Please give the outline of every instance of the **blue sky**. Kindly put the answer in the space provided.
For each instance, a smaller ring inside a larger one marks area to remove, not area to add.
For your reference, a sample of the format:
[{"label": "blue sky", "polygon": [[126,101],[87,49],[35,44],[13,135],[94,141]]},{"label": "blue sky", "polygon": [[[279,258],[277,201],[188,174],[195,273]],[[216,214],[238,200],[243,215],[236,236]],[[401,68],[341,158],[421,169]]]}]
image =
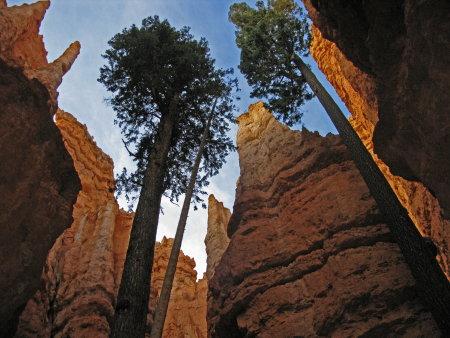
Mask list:
[{"label": "blue sky", "polygon": [[[228,7],[236,1],[229,0],[53,0],[41,27],[50,62],[59,56],[72,41],[78,40],[81,44],[81,53],[69,73],[65,76],[62,84],[59,88],[59,107],[72,114],[81,122],[87,125],[89,131],[103,151],[113,158],[116,171],[121,171],[122,167],[132,164],[122,144],[119,129],[113,124],[114,112],[103,100],[109,95],[97,80],[100,66],[104,63],[101,54],[107,49],[107,42],[113,35],[132,24],[138,24],[147,16],[158,15],[162,18],[167,18],[174,27],[190,26],[195,38],[205,37],[209,41],[212,55],[220,67],[235,67],[239,76],[242,99],[239,103],[239,112],[244,113],[253,101],[249,96],[250,90],[237,68],[239,61],[239,51],[235,45],[233,25],[228,22]],[[200,278],[206,268],[206,255],[203,242],[206,234],[207,210],[194,211],[191,209],[182,247],[185,254],[195,258]],[[229,208],[233,206],[235,186],[239,173],[237,153],[230,155],[220,174],[213,179],[208,190],[212,193]],[[328,117],[316,99],[304,106],[304,125],[310,130],[317,130],[323,135],[329,132],[337,133]],[[165,235],[173,238],[181,209],[163,200],[164,215],[161,216],[157,238],[161,239]],[[317,68],[313,60],[309,58],[308,61],[315,73],[341,106],[344,107],[331,87]],[[7,0],[8,6],[35,1]],[[236,127],[232,131],[232,138],[235,139]],[[118,202],[125,206],[123,200]],[[256,3],[249,0],[250,5]]]}]

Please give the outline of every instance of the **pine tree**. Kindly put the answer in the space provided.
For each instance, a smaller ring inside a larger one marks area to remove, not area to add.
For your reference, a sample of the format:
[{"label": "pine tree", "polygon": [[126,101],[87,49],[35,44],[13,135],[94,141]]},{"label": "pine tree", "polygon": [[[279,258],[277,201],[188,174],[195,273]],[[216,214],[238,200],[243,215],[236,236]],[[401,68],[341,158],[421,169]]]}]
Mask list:
[{"label": "pine tree", "polygon": [[318,98],[341,136],[362,176],[390,226],[391,231],[401,250],[416,280],[422,295],[438,324],[446,332],[450,332],[450,286],[435,258],[435,250],[429,245],[429,241],[424,240],[371,156],[343,113],[301,57],[308,54],[310,37],[308,21],[301,8],[292,0],[268,0],[267,2],[257,1],[255,10],[245,3],[237,3],[231,6],[228,19],[236,25],[236,42],[241,51],[241,61],[239,67],[252,87],[252,97],[267,98],[269,107],[276,113],[277,117],[289,125],[300,122],[302,117],[300,106],[307,100],[313,97],[307,85]]},{"label": "pine tree", "polygon": [[195,203],[202,203],[203,190],[211,176],[215,175],[224,163],[226,155],[235,148],[227,135],[234,108],[232,93],[235,83],[229,70],[216,69],[205,39],[195,40],[186,27],[176,31],[166,20],[162,21],[157,16],[144,19],[141,27],[131,26],[113,37],[109,42],[110,47],[105,53],[106,64],[101,68],[99,80],[112,94],[109,101],[116,113],[115,121],[121,129],[124,144],[137,167],[130,173],[125,169],[118,178],[118,193],[123,193],[132,201],[135,196],[138,200],[121,282],[119,289],[111,333],[111,337],[144,337],[145,331],[154,249],[162,195],[174,202],[186,191],[191,167],[200,141],[199,137],[208,118],[208,109],[217,97],[220,101],[217,115],[210,129],[211,139],[203,153],[203,164],[193,192]]}]

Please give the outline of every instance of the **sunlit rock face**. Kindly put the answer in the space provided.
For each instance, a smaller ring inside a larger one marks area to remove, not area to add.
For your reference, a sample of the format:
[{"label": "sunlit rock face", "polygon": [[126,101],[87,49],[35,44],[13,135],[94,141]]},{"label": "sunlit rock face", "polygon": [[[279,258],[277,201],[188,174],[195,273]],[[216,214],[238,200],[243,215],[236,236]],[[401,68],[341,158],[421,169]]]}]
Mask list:
[{"label": "sunlit rock face", "polygon": [[[84,125],[77,122],[71,115],[60,110],[56,115],[56,123],[61,131],[67,149],[74,160],[76,170],[81,180],[82,187],[73,211],[73,224],[58,239],[49,253],[42,277],[44,286],[28,304],[21,318],[18,332],[18,336],[41,336],[45,337],[56,336],[107,336],[109,330],[108,319],[112,317],[116,290],[121,272],[116,271],[115,259],[121,259],[117,256],[125,255],[132,217],[127,217],[119,208],[114,196],[113,161],[97,147]],[[115,242],[116,237],[125,241],[125,245],[121,242]]]},{"label": "sunlit rock face", "polygon": [[314,23],[311,54],[345,103],[352,115],[350,121],[390,183],[400,200],[423,235],[432,238],[439,251],[438,260],[449,277],[450,223],[450,159],[448,150],[450,146],[450,96],[448,90],[450,83],[450,25],[448,19],[450,3],[444,0],[431,2],[405,1],[357,2],[350,3],[341,0],[321,1],[306,0],[305,4]]},{"label": "sunlit rock face", "polygon": [[263,337],[372,336],[439,336],[438,330],[429,312],[424,309],[418,298],[413,278],[376,205],[339,137],[331,135],[324,137],[307,131],[295,132],[278,122],[259,102],[249,108],[249,112],[239,117],[238,145],[241,174],[237,187],[235,203],[228,230],[230,242],[209,283],[208,306],[208,329],[212,337],[230,337],[253,336]]},{"label": "sunlit rock face", "polygon": [[227,227],[231,214],[230,210],[224,207],[223,203],[218,201],[213,195],[210,195],[208,201],[208,221],[207,234],[205,238],[205,244],[207,256],[207,269],[206,274],[208,281],[212,278],[216,266],[220,260],[229,243],[229,239],[227,235]]},{"label": "sunlit rock face", "polygon": [[[169,338],[183,338],[187,337],[192,338],[207,338],[206,312],[206,304],[207,282],[205,277],[197,282],[197,273],[194,269],[195,265],[194,259],[187,256],[180,252],[170,300],[168,310],[163,336]],[[156,246],[152,279],[152,292],[150,297],[148,323],[151,323],[151,317],[155,309],[157,296],[161,289],[163,282],[167,264],[173,243],[173,239],[168,239],[164,237],[160,244]]]},{"label": "sunlit rock face", "polygon": [[[59,110],[56,115],[56,123],[62,133],[65,145],[74,161],[77,172],[81,180],[82,188],[74,208],[72,225],[58,239],[49,253],[42,277],[43,286],[29,302],[21,316],[17,336],[22,337],[108,337],[110,331],[109,324],[113,316],[115,300],[120,282],[127,250],[133,215],[120,209],[114,195],[113,161],[96,144],[88,132],[86,126],[79,123],[72,115]],[[183,337],[182,332],[204,332],[191,337],[206,337],[206,288],[201,281],[197,283],[194,260],[181,253],[176,272],[175,281],[164,332],[164,337]],[[161,286],[173,240],[165,239],[156,246],[150,307],[150,314],[154,308],[157,294]]]},{"label": "sunlit rock face", "polygon": [[81,187],[71,158],[64,146],[60,132],[53,122],[53,116],[57,107],[57,88],[78,54],[80,44],[74,43],[56,62],[48,63],[42,37],[38,33],[39,27],[49,3],[44,2],[28,5],[7,7],[6,1],[0,1],[0,193],[2,197],[0,201],[0,255],[2,259],[0,274],[0,336],[8,336],[14,333],[18,317],[29,298],[35,293],[39,286],[39,279],[48,252],[55,240],[72,223],[72,208]]},{"label": "sunlit rock face", "polygon": [[6,62],[9,66],[20,67],[29,79],[36,79],[43,84],[47,89],[53,102],[56,103],[57,93],[57,88],[61,83],[63,75],[70,69],[80,51],[80,43],[77,41],[71,44],[62,55],[51,63],[47,62],[47,53],[43,41],[42,35],[39,35],[39,28],[46,12],[50,5],[50,1],[39,1],[35,3],[8,7],[7,8],[6,3],[0,5],[0,25],[1,29],[0,38],[1,43],[0,48],[1,59]]}]

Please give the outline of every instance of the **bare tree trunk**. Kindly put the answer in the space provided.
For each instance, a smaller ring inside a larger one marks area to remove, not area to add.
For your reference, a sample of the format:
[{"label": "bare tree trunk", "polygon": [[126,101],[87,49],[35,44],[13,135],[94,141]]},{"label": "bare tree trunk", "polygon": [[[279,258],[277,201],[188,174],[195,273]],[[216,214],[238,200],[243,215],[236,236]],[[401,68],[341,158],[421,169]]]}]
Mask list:
[{"label": "bare tree trunk", "polygon": [[213,118],[217,100],[217,98],[211,110],[211,112],[202,135],[201,141],[191,174],[190,180],[188,185],[181,212],[172,248],[159,298],[154,315],[154,320],[151,332],[150,338],[160,338],[162,335],[173,283],[178,259],[180,251],[192,197],[200,164],[203,152],[207,142],[208,134]]},{"label": "bare tree trunk", "polygon": [[130,238],[120,286],[110,336],[116,338],[144,337],[147,317],[151,275],[154,255],[154,248],[160,211],[161,198],[164,191],[164,180],[166,172],[167,160],[175,123],[176,111],[179,99],[175,96],[171,102],[167,113],[162,116],[159,124],[154,147],[145,173],[144,180],[132,226]]},{"label": "bare tree trunk", "polygon": [[430,241],[423,238],[410,218],[408,213],[399,201],[386,179],[343,113],[312,72],[299,56],[295,54],[293,61],[299,69],[325,109],[339,133],[351,154],[353,159],[377,204],[389,224],[391,233],[398,244],[416,280],[419,292],[426,305],[432,313],[443,333],[450,333],[450,284],[437,263],[435,249]]}]

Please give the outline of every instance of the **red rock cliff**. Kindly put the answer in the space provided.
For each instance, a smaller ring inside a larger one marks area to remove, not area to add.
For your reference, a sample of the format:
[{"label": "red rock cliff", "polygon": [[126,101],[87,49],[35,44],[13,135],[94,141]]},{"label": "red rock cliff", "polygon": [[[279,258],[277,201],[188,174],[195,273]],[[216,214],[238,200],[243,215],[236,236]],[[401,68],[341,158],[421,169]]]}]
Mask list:
[{"label": "red rock cliff", "polygon": [[[43,288],[29,301],[21,317],[17,334],[21,337],[107,337],[109,333],[109,322],[113,315],[115,299],[121,277],[133,215],[120,209],[114,195],[113,163],[110,157],[103,153],[89,134],[85,125],[80,124],[74,117],[60,109],[56,115],[56,123],[62,133],[65,145],[73,159],[82,184],[82,188],[74,208],[72,225],[58,239],[49,253],[42,277]],[[181,253],[175,278],[174,289],[164,330],[164,337],[184,337],[182,332],[190,332],[189,337],[206,337],[206,287],[202,281],[197,283],[194,260]],[[173,240],[165,239],[156,247],[150,308],[151,314],[160,287]]]},{"label": "red rock cliff", "polygon": [[450,84],[450,26],[449,21],[450,3],[444,0],[429,2],[421,2],[413,0],[401,1],[349,2],[340,0],[323,1],[305,0],[305,4],[314,23],[311,53],[352,114],[351,122],[387,178],[400,200],[423,235],[432,238],[439,251],[438,259],[445,273],[450,276],[449,258],[450,242],[450,159],[450,96],[447,91]]},{"label": "red rock cliff", "polygon": [[20,313],[28,300],[38,289],[41,272],[48,252],[55,240],[72,222],[72,208],[80,188],[80,183],[75,171],[73,162],[64,146],[60,132],[53,122],[53,116],[57,107],[57,89],[65,72],[69,70],[79,51],[79,43],[72,44],[63,55],[52,63],[48,63],[42,37],[38,35],[39,27],[50,2],[44,1],[29,5],[7,7],[5,0],[0,2],[0,182],[0,256],[2,260],[0,275],[0,336],[4,337],[13,334]]},{"label": "red rock cliff", "polygon": [[208,305],[208,324],[211,337],[230,337],[253,336],[263,337],[372,336],[438,336],[438,330],[432,317],[419,302],[413,279],[398,247],[394,242],[365,184],[338,136],[325,137],[306,131],[296,132],[279,123],[258,103],[250,107],[249,112],[239,117],[238,144],[241,174],[237,187],[235,203],[228,230],[231,240],[209,284]]},{"label": "red rock cliff", "polygon": [[229,243],[229,239],[227,235],[227,227],[231,214],[230,210],[224,207],[223,203],[218,201],[213,195],[210,195],[208,201],[208,210],[207,233],[205,240],[205,244],[207,256],[207,269],[206,274],[208,281],[212,278],[214,271]]}]

